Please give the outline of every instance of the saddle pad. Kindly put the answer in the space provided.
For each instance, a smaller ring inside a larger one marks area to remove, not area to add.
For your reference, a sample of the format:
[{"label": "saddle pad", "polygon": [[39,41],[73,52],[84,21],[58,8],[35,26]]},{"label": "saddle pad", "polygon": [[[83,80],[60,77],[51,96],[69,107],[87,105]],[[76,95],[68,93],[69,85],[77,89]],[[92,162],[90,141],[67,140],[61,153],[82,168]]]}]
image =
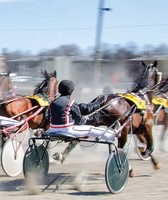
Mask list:
[{"label": "saddle pad", "polygon": [[146,109],[146,102],[143,100],[138,96],[135,96],[137,95],[130,93],[126,93],[128,94],[119,94],[119,96],[121,96],[131,101],[135,104],[138,109],[142,110],[143,108],[143,110]]},{"label": "saddle pad", "polygon": [[49,101],[41,95],[34,95],[32,96],[26,96],[27,98],[36,100],[39,104],[39,105],[43,107],[48,106],[49,106]]},{"label": "saddle pad", "polygon": [[165,108],[168,108],[168,100],[166,98],[160,97],[153,97],[152,99],[152,103],[156,105],[161,105]]}]

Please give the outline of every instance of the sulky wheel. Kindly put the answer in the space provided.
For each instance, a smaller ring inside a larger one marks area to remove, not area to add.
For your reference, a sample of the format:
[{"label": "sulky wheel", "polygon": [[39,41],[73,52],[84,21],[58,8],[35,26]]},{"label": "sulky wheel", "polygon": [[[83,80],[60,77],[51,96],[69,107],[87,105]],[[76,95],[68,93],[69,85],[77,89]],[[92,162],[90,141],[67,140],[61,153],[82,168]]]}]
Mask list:
[{"label": "sulky wheel", "polygon": [[45,147],[42,145],[38,146],[33,144],[31,146],[30,145],[26,151],[23,162],[23,173],[25,177],[25,178],[29,178],[29,176],[34,176],[39,180],[44,180],[48,173],[49,167],[49,158],[48,153]]},{"label": "sulky wheel", "polygon": [[129,175],[129,166],[128,159],[126,154],[122,149],[118,149],[118,152],[115,151],[110,154],[107,160],[105,170],[105,176],[106,184],[109,190],[112,194],[117,194],[123,191],[127,183]]},{"label": "sulky wheel", "polygon": [[18,176],[22,171],[23,162],[24,154],[25,153],[23,147],[20,142],[14,139],[8,139],[4,144],[1,153],[1,162],[3,171],[9,176],[14,177],[14,176]]}]

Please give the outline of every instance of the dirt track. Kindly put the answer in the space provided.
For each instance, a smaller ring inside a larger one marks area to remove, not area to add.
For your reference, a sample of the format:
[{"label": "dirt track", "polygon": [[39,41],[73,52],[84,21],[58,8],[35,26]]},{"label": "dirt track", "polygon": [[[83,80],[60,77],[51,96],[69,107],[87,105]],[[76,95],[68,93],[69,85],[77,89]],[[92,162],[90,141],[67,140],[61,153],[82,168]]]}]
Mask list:
[{"label": "dirt track", "polygon": [[[106,186],[104,177],[105,163],[107,159],[108,152],[107,147],[101,145],[97,145],[90,147],[82,147],[78,146],[69,156],[63,165],[56,161],[50,164],[49,175],[44,185],[38,184],[37,186],[32,180],[27,184],[25,181],[23,174],[21,174],[17,177],[9,177],[5,175],[2,169],[0,169],[0,199],[10,200],[9,199],[25,200],[34,199],[38,200],[45,199],[64,199],[68,200],[83,199],[108,199],[115,198],[115,200],[123,200],[127,199],[132,200],[147,199],[149,200],[168,199],[168,153],[164,151],[164,153],[159,150],[158,136],[158,130],[155,131],[155,141],[156,147],[155,154],[161,165],[161,169],[156,171],[150,161],[142,161],[133,150],[135,145],[132,145],[130,155],[130,163],[135,171],[135,178],[129,178],[128,183],[122,193],[113,196],[108,190]],[[42,191],[51,181],[55,177],[61,174],[63,173],[60,180],[55,182],[47,189],[43,193]],[[75,190],[74,187],[79,186],[80,180],[84,181],[81,185],[80,191]],[[64,181],[66,177],[68,179],[61,185],[59,181]],[[61,144],[59,148],[62,148]],[[76,175],[78,179],[75,179]],[[56,188],[57,184],[59,188]],[[35,195],[31,194],[35,193]]]}]

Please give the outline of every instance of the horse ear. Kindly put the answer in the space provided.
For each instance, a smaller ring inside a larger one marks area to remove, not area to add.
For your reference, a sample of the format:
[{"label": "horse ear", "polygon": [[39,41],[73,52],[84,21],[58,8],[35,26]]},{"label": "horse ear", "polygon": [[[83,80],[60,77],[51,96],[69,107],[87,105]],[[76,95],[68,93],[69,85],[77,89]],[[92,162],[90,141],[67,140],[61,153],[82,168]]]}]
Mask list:
[{"label": "horse ear", "polygon": [[44,69],[44,74],[46,78],[49,78],[49,75],[47,71],[45,70]]},{"label": "horse ear", "polygon": [[157,60],[155,60],[154,63],[154,67],[156,67],[158,63],[157,64]]},{"label": "horse ear", "polygon": [[54,71],[54,75],[56,78],[57,74],[56,70],[54,70]]},{"label": "horse ear", "polygon": [[10,69],[7,73],[8,78],[11,72]]},{"label": "horse ear", "polygon": [[145,67],[146,66],[144,61],[141,61],[143,66]]}]

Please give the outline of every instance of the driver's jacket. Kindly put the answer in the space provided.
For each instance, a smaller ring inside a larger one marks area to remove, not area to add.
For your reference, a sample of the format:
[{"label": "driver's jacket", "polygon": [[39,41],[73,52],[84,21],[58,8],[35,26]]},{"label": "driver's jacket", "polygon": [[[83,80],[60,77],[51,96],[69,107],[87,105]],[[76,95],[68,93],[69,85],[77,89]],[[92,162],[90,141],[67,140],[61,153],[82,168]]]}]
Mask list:
[{"label": "driver's jacket", "polygon": [[69,97],[71,96],[61,96],[56,99],[50,104],[50,128],[67,128],[74,125],[81,125],[85,123],[85,121],[82,117],[81,112],[79,106],[76,101],[73,100]]}]

